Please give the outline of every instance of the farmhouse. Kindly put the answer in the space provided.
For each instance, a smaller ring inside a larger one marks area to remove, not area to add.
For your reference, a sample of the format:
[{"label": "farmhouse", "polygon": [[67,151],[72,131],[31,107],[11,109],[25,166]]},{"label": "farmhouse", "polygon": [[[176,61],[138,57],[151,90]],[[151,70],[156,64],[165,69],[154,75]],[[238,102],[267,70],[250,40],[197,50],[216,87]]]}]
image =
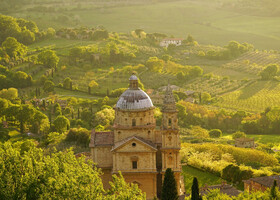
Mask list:
[{"label": "farmhouse", "polygon": [[235,147],[250,148],[255,148],[255,146],[254,139],[252,138],[239,138],[235,139]]},{"label": "farmhouse", "polygon": [[173,44],[177,46],[178,46],[182,45],[182,41],[185,39],[179,38],[167,38],[163,39],[160,43],[160,46],[163,47],[167,47],[171,44]]},{"label": "farmhouse", "polygon": [[177,184],[178,192],[180,195],[184,193],[184,187],[181,175],[181,168],[179,151],[180,149],[180,142],[178,126],[177,112],[175,102],[171,88],[168,85],[164,98],[162,112],[163,114],[161,127],[157,129],[154,116],[154,106],[149,96],[142,90],[138,86],[138,78],[133,74],[129,80],[130,84],[129,88],[121,95],[115,107],[115,113],[114,130],[111,132],[98,132],[92,131],[90,146],[92,159],[103,172],[103,183],[105,188],[109,187],[108,183],[111,179],[111,174],[117,174],[120,170],[127,182],[138,184],[139,188],[146,193],[147,199],[152,199],[157,196],[159,197],[161,193],[161,188],[164,174],[167,168],[171,168],[174,172],[175,177]]},{"label": "farmhouse", "polygon": [[273,175],[275,176],[270,176],[260,177],[252,178],[243,181],[244,183],[244,189],[250,192],[256,191],[260,191],[264,192],[265,191],[273,186],[274,180],[278,181],[277,182],[278,188],[280,185],[280,179],[279,175]]}]

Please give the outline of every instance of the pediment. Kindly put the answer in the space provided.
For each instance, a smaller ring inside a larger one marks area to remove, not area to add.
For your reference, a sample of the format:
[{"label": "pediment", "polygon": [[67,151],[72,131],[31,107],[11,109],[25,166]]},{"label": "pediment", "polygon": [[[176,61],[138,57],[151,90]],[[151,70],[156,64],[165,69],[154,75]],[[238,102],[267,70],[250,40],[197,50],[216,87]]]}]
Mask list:
[{"label": "pediment", "polygon": [[133,136],[134,137],[127,138],[123,140],[116,143],[115,144],[112,150],[112,151],[119,152],[156,152],[157,150],[156,146],[152,143],[139,137]]}]

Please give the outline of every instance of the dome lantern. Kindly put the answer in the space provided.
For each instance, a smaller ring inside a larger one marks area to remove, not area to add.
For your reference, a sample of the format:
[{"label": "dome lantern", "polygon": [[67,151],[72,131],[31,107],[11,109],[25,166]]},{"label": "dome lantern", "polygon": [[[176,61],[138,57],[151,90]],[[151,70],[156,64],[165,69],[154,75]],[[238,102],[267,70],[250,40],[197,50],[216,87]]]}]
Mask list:
[{"label": "dome lantern", "polygon": [[130,79],[129,77],[130,87],[129,85],[130,89],[136,90],[139,89],[138,86],[138,77],[137,79],[136,75],[132,74],[134,75],[131,75]]}]

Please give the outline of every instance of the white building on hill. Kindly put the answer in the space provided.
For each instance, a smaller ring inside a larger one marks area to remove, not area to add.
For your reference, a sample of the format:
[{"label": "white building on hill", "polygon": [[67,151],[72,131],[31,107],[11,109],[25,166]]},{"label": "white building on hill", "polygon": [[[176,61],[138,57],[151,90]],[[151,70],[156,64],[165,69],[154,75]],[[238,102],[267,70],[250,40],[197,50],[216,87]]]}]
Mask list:
[{"label": "white building on hill", "polygon": [[176,44],[174,45],[178,46],[182,45],[182,41],[185,39],[179,38],[167,38],[163,39],[160,43],[160,46],[163,47],[168,47],[170,43],[171,44]]}]

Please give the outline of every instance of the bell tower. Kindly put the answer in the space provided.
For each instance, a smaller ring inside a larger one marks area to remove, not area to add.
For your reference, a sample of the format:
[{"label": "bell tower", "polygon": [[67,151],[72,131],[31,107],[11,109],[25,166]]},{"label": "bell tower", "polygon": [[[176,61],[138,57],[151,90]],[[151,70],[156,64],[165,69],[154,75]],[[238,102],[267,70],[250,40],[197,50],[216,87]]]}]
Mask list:
[{"label": "bell tower", "polygon": [[181,190],[180,187],[180,182],[181,162],[179,153],[180,149],[180,141],[178,125],[178,121],[176,105],[172,90],[169,84],[168,84],[164,98],[163,106],[162,111],[162,124],[161,128],[162,136],[162,146],[161,150],[162,154],[162,173],[164,174],[167,168],[171,168],[174,172],[175,178],[176,179],[178,192]]}]

